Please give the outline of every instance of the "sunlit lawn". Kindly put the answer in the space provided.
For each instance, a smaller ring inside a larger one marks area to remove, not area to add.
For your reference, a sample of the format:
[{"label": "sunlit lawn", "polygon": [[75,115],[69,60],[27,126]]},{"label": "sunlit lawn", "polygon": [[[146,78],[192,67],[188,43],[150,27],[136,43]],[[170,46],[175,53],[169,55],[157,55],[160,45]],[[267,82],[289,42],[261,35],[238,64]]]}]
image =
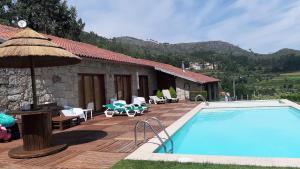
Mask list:
[{"label": "sunlit lawn", "polygon": [[293,168],[285,167],[265,167],[249,166],[229,165],[206,164],[204,164],[186,163],[172,162],[152,161],[143,161],[125,160],[121,160],[121,161],[116,164],[116,165],[111,168],[114,169],[291,169]]}]

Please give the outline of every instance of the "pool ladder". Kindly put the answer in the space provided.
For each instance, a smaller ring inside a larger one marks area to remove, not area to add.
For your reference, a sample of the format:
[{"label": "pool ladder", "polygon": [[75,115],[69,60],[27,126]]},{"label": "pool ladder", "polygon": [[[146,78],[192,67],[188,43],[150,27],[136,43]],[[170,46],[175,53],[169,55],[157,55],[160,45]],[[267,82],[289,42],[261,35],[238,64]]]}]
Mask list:
[{"label": "pool ladder", "polygon": [[[137,122],[134,129],[135,145],[136,147],[137,145],[137,130],[141,123],[142,125],[143,123],[144,144],[145,143],[147,142],[146,133],[146,129],[147,127],[151,129],[151,130],[155,135],[158,139],[160,141],[161,145],[162,146],[165,153],[173,153],[173,149],[174,145],[173,141],[163,125],[159,119],[155,117],[152,117],[145,120],[141,120]],[[167,137],[168,138],[164,138],[160,137],[158,131],[154,129],[152,125],[149,123],[152,121],[158,122],[157,123],[162,131],[164,132]],[[165,142],[168,140],[169,140],[171,145],[171,148],[168,152],[167,147]]]}]

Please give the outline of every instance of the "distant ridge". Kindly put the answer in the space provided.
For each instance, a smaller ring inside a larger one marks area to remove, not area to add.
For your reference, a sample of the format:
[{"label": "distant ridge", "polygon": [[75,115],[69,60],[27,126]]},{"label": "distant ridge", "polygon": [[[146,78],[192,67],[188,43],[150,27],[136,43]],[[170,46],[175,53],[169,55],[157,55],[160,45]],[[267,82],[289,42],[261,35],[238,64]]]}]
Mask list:
[{"label": "distant ridge", "polygon": [[181,68],[182,62],[188,65],[189,62],[193,62],[202,64],[209,63],[217,66],[219,70],[236,72],[237,71],[262,71],[266,72],[273,71],[289,71],[300,70],[300,51],[292,49],[284,48],[273,53],[267,54],[261,54],[248,50],[243,49],[238,46],[222,41],[193,42],[187,43],[179,43],[175,44],[167,43],[162,43],[151,39],[145,40],[127,36],[117,37],[110,39],[100,36],[92,32],[88,33],[83,33],[80,39],[84,42],[93,44],[103,48],[128,55],[133,57],[140,58],[171,64]]}]

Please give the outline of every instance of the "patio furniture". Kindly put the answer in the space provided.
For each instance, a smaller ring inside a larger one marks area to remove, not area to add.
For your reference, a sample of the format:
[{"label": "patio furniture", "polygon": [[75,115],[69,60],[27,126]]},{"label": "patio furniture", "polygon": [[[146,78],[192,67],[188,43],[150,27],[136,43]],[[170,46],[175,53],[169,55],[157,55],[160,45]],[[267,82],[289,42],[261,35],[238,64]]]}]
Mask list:
[{"label": "patio furniture", "polygon": [[120,105],[107,104],[102,106],[106,108],[106,110],[104,112],[106,117],[113,117],[115,115],[121,115],[126,113],[128,117],[133,117],[137,114],[136,113],[135,111],[131,111],[125,107],[126,106]]},{"label": "patio furniture", "polygon": [[95,103],[91,102],[89,103],[88,104],[86,109],[83,109],[84,114],[85,112],[86,120],[88,116],[88,113],[90,113],[91,120],[93,117],[94,104]]},{"label": "patio furniture", "polygon": [[107,109],[104,112],[107,118],[108,117],[113,117],[114,115],[118,115],[127,114],[128,117],[133,117],[137,114],[141,114],[142,112],[142,110],[141,109],[136,107],[133,105],[127,105],[125,100],[116,100],[118,101],[114,101],[113,104],[102,105]]},{"label": "patio furniture", "polygon": [[51,145],[52,131],[51,114],[49,111],[39,110],[35,110],[37,111],[31,110],[33,111],[16,111],[8,113],[14,115],[21,115],[22,119],[22,133],[23,145],[12,149],[8,153],[9,157],[16,158],[32,158],[44,156],[59,152],[68,146],[65,144]]},{"label": "patio furniture", "polygon": [[144,114],[142,113],[146,110],[141,106],[132,104],[126,104],[126,101],[124,100],[118,100],[113,103],[113,104],[121,107],[125,107],[127,109],[125,110],[131,112],[133,111],[137,113],[135,114]]},{"label": "patio furniture", "polygon": [[7,115],[4,113],[0,113],[0,125],[1,125],[7,128],[10,127],[12,127],[16,122],[16,121],[12,116],[8,115]]},{"label": "patio furniture", "polygon": [[117,113],[116,108],[117,107],[111,104],[107,104],[102,106],[107,109],[104,111],[105,116],[108,117],[113,117],[114,114]]},{"label": "patio furniture", "polygon": [[87,118],[83,110],[84,109],[78,108],[73,108],[69,109],[61,110],[61,114],[66,117],[70,117],[79,116],[79,118],[85,120],[83,121],[87,121]]},{"label": "patio furniture", "polygon": [[67,117],[63,116],[56,116],[58,117],[53,117],[52,120],[52,128],[55,129],[63,130],[67,128],[69,128],[73,126],[79,125],[80,124],[80,120],[79,116],[71,116]]},{"label": "patio furniture", "polygon": [[162,92],[164,96],[168,101],[173,102],[178,102],[179,100],[180,99],[176,97],[176,98],[171,97],[171,95],[169,91],[170,90],[165,89],[167,90],[162,90]]},{"label": "patio furniture", "polygon": [[166,99],[162,97],[154,96],[149,96],[150,100],[149,98],[149,103],[152,104],[162,104],[166,103]]},{"label": "patio furniture", "polygon": [[144,97],[134,97],[133,99],[133,103],[132,104],[137,107],[142,107],[144,111],[148,111],[150,107],[151,106],[147,106],[146,103],[146,101]]},{"label": "patio furniture", "polygon": [[8,152],[8,155],[13,158],[30,158],[44,156],[56,153],[66,148],[67,144],[53,145],[51,143],[52,133],[51,112],[44,110],[38,108],[37,103],[38,99],[36,94],[35,67],[46,67],[76,64],[80,62],[81,58],[65,50],[56,44],[50,41],[50,39],[36,32],[29,28],[27,28],[12,36],[5,42],[0,45],[0,68],[30,68],[31,76],[31,81],[33,104],[33,108],[29,111],[11,112],[12,115],[21,115],[22,125],[23,145],[19,147],[12,149]]}]

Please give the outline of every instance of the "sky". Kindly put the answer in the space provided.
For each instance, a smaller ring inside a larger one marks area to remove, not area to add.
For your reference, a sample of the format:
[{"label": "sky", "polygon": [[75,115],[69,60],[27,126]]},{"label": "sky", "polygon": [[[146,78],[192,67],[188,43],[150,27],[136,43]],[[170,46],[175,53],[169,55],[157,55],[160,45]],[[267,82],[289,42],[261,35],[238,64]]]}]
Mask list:
[{"label": "sky", "polygon": [[151,39],[161,42],[175,43],[219,40],[228,42],[247,50],[252,49],[252,51],[260,53],[271,53],[283,48],[290,48],[300,50],[300,0],[68,0],[68,4],[77,7],[78,16],[86,23],[85,31],[93,31],[102,36],[109,38],[123,36],[129,36],[146,40]]}]

